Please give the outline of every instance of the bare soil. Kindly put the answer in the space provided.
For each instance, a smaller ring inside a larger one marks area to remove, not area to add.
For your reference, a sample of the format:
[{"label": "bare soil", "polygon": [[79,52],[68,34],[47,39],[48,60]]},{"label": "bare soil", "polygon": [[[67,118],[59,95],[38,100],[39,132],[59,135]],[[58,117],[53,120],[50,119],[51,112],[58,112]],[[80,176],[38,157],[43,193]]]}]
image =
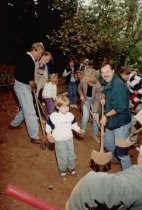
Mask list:
[{"label": "bare soil", "polygon": [[[8,91],[0,93],[0,210],[30,210],[34,209],[34,208],[22,202],[8,196],[5,192],[5,188],[8,184],[12,184],[40,198],[59,209],[59,210],[63,210],[66,202],[73,188],[80,178],[92,169],[90,167],[90,161],[91,151],[95,150],[99,151],[100,145],[93,140],[92,135],[91,123],[88,123],[87,133],[83,141],[75,137],[74,139],[75,151],[77,156],[76,163],[76,168],[77,176],[73,177],[70,175],[68,175],[66,180],[62,179],[59,174],[54,151],[47,148],[43,150],[37,145],[31,143],[24,123],[17,129],[11,130],[7,129],[10,122],[16,114],[18,105],[17,104],[12,90],[8,90]],[[136,163],[137,152],[134,148],[130,148],[130,152],[133,163]],[[114,173],[121,170],[119,164],[112,163],[112,167],[109,173]],[[77,109],[71,109],[77,118],[79,125],[81,118],[81,113],[79,108]],[[51,187],[52,185],[52,189],[48,189]]]}]

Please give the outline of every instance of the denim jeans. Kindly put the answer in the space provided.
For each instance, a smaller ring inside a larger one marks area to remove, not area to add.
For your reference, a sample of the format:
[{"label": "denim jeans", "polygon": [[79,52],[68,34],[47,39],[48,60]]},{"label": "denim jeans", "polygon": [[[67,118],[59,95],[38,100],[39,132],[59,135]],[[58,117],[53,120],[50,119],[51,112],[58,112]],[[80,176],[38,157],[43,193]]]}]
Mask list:
[{"label": "denim jeans", "polygon": [[76,156],[74,152],[74,150],[73,139],[68,139],[70,140],[60,141],[55,141],[55,148],[56,156],[58,164],[58,165],[60,172],[64,172],[68,169],[71,170],[75,169],[75,160]]},{"label": "denim jeans", "polygon": [[[88,111],[88,107],[91,111],[93,107],[92,103],[92,99],[91,97],[87,97],[85,103],[87,104],[85,105],[84,103],[82,109],[83,114],[81,122],[81,130],[82,128],[85,132],[86,131],[89,118],[90,112]],[[93,135],[95,137],[98,133],[98,126],[95,120],[92,120]],[[87,107],[85,106],[87,105]]]},{"label": "denim jeans", "polygon": [[69,99],[71,104],[75,104],[76,106],[77,100],[77,86],[76,82],[69,82],[68,87],[68,91]]},{"label": "denim jeans", "polygon": [[11,125],[15,127],[19,126],[25,119],[25,121],[28,133],[31,138],[38,139],[39,137],[39,127],[38,118],[37,118],[33,102],[33,97],[31,91],[31,86],[27,84],[24,84],[20,82],[15,80],[14,87],[15,92],[17,97],[19,101],[20,106],[20,110],[15,117],[11,122]]},{"label": "denim jeans", "polygon": [[130,131],[131,127],[131,123],[125,125],[113,130],[110,130],[106,128],[105,134],[104,145],[106,149],[107,149],[110,153],[111,151],[114,159],[118,158],[120,161],[122,169],[123,170],[130,167],[131,165],[131,160],[129,154],[123,156],[119,156],[118,154],[117,158],[114,154],[115,150],[115,141],[120,138],[127,139],[129,136]]}]

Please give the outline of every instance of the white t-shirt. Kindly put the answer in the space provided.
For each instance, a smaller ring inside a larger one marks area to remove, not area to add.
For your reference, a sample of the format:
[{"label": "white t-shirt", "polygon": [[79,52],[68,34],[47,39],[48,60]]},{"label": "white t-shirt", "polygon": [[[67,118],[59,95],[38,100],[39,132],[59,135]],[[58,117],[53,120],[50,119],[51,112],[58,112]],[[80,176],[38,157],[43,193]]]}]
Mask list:
[{"label": "white t-shirt", "polygon": [[53,82],[46,82],[43,89],[42,93],[42,97],[45,98],[51,98],[55,99],[57,95],[57,85],[52,83]]},{"label": "white t-shirt", "polygon": [[48,121],[46,125],[46,132],[48,133],[52,132],[52,136],[54,137],[55,141],[61,141],[68,140],[73,138],[73,135],[72,130],[79,132],[80,130],[80,128],[77,123],[76,119],[72,113],[70,112],[65,113],[67,114],[63,114],[60,112],[54,111],[50,116]]}]

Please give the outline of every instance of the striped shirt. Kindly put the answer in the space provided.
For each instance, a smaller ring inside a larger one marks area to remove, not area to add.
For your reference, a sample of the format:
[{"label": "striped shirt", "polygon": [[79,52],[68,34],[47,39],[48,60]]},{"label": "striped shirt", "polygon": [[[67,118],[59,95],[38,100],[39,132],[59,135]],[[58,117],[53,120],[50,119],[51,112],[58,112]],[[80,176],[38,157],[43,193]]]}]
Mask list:
[{"label": "striped shirt", "polygon": [[132,75],[131,73],[127,82],[127,84],[129,88],[129,90],[131,94],[135,93],[137,95],[132,99],[132,103],[134,103],[138,102],[142,103],[142,78],[139,76],[132,73]]}]

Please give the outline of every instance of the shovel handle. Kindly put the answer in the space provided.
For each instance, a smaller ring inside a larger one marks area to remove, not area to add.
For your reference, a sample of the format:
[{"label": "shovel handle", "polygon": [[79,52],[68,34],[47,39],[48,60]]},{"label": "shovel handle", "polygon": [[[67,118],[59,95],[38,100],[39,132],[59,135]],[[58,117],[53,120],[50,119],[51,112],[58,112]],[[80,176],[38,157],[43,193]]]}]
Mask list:
[{"label": "shovel handle", "polygon": [[[92,112],[84,100],[84,103],[87,109],[93,118],[93,113]],[[95,120],[98,126],[99,128],[100,126],[99,122]]]},{"label": "shovel handle", "polygon": [[45,132],[43,124],[43,122],[40,110],[39,106],[38,99],[34,91],[33,92],[35,100],[38,113],[41,126],[43,136],[45,136]]},{"label": "shovel handle", "polygon": [[[103,152],[104,150],[104,125],[102,121],[101,122],[101,143],[100,141],[101,145],[100,148],[100,152]],[[104,114],[104,105],[102,105],[102,109],[101,112],[103,113],[101,113],[103,118]]]}]

